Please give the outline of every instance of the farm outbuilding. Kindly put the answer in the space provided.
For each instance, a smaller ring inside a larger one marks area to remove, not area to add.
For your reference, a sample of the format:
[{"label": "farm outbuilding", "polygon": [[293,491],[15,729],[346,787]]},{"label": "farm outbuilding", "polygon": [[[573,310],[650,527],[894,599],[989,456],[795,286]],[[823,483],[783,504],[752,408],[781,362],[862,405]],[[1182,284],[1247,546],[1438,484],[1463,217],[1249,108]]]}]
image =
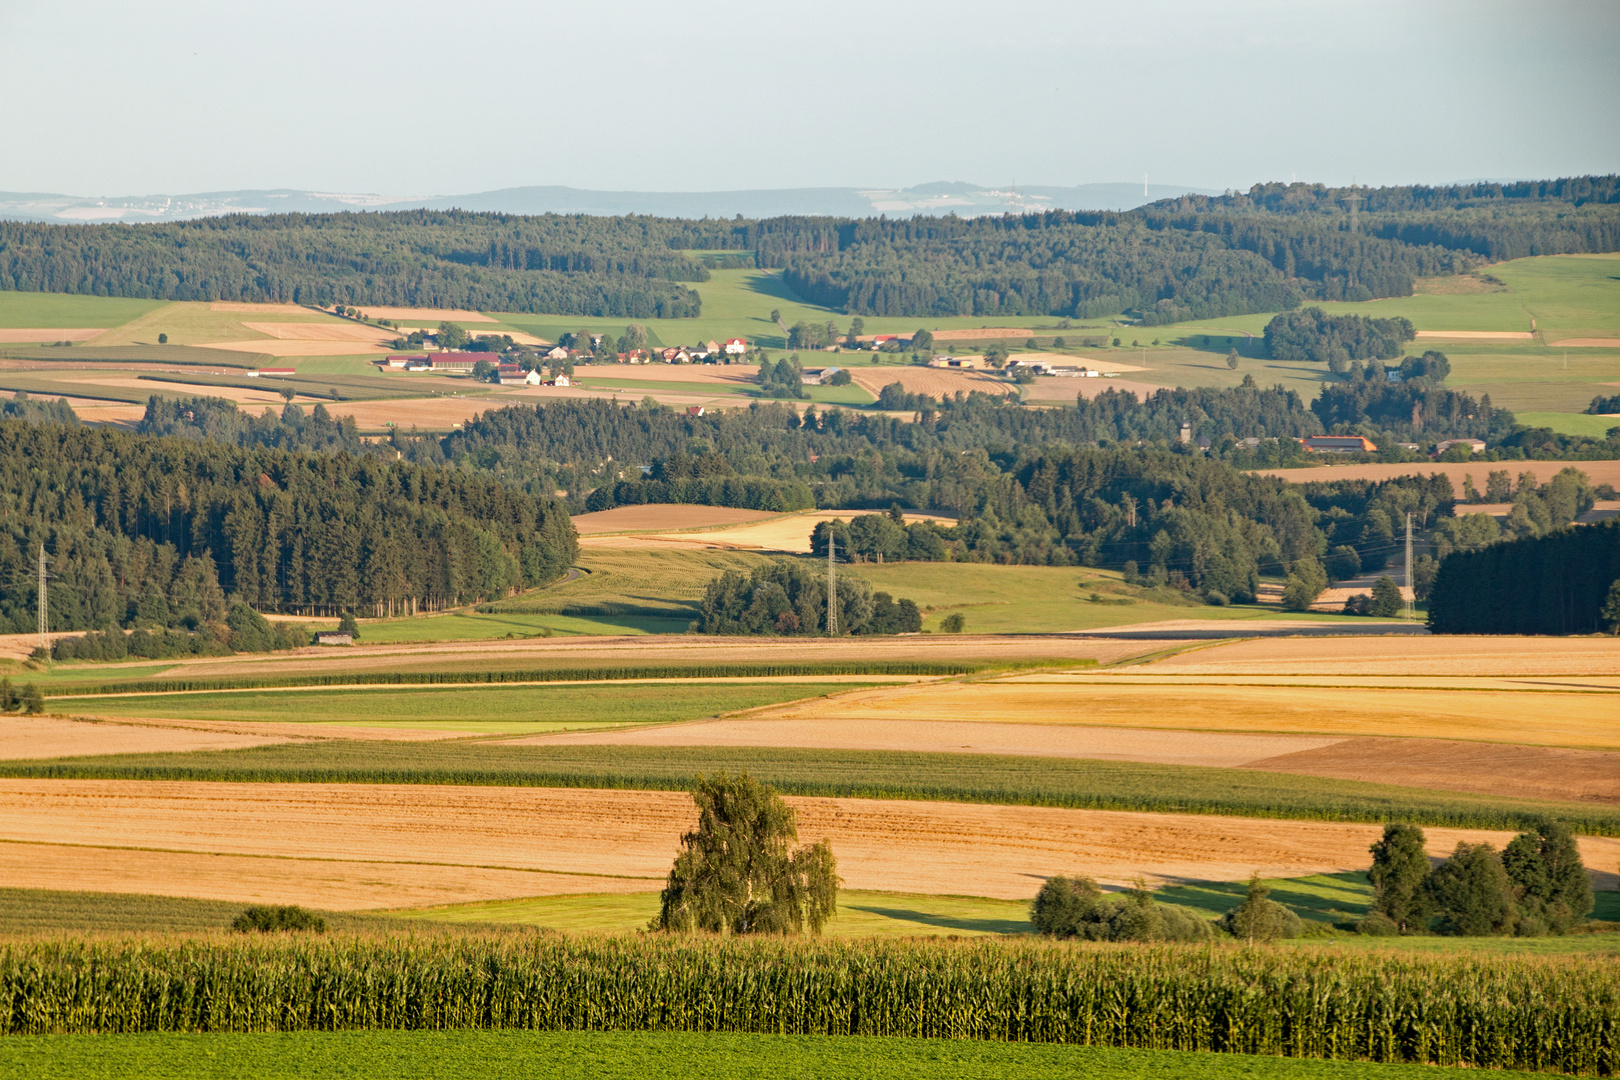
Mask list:
[{"label": "farm outbuilding", "polygon": [[1305,450],[1315,452],[1336,452],[1340,453],[1373,452],[1379,448],[1367,438],[1356,436],[1311,436],[1300,440]]}]

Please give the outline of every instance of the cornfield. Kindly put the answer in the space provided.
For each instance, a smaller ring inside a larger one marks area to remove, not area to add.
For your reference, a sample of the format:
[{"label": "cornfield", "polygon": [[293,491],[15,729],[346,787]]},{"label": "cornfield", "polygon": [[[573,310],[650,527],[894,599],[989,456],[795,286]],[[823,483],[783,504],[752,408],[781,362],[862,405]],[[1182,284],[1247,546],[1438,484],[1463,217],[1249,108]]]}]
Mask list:
[{"label": "cornfield", "polygon": [[7,1033],[424,1029],[639,1030],[960,1038],[1510,1068],[1612,1076],[1620,1064],[1620,980],[1608,962],[1251,951],[1220,947],[1074,947],[1044,943],[851,943],[665,938],[456,938],[21,943],[0,947],[0,1004]]},{"label": "cornfield", "polygon": [[[1009,669],[1028,665],[1015,662],[988,664],[969,661],[945,662],[919,660],[853,660],[776,663],[749,662],[644,666],[609,666],[520,670],[352,671],[305,675],[226,678],[181,678],[71,683],[45,688],[46,697],[57,699],[104,694],[159,693],[331,686],[384,685],[415,686],[609,681],[678,678],[769,678],[795,676],[844,675],[947,676],[969,674],[992,667]],[[1094,661],[1060,661],[1068,667],[1090,666]]]}]

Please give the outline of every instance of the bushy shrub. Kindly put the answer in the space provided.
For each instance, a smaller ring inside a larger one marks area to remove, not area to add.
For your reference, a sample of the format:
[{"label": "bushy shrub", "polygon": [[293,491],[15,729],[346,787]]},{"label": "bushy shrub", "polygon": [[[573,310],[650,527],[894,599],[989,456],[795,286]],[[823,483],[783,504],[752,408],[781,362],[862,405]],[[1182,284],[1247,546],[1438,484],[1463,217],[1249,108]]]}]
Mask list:
[{"label": "bushy shrub", "polygon": [[1059,877],[1048,879],[1031,905],[1031,921],[1038,932],[1053,937],[1100,941],[1127,941],[1146,942],[1203,940],[1212,936],[1212,924],[1189,912],[1157,903],[1150,892],[1139,884],[1123,898],[1105,896],[1093,880],[1086,877]]},{"label": "bushy shrub", "polygon": [[1283,905],[1268,898],[1270,890],[1256,875],[1251,877],[1246,898],[1240,906],[1224,915],[1219,922],[1220,927],[1234,937],[1252,942],[1268,942],[1275,939],[1298,937],[1303,926],[1299,917]]},{"label": "bushy shrub", "polygon": [[1380,911],[1374,910],[1356,923],[1355,927],[1358,933],[1371,936],[1395,936],[1401,934],[1401,928],[1387,915]]},{"label": "bushy shrub", "polygon": [[266,933],[288,931],[310,931],[316,933],[324,933],[326,929],[325,920],[320,916],[297,905],[255,905],[247,908],[231,924],[231,930],[244,933]]}]

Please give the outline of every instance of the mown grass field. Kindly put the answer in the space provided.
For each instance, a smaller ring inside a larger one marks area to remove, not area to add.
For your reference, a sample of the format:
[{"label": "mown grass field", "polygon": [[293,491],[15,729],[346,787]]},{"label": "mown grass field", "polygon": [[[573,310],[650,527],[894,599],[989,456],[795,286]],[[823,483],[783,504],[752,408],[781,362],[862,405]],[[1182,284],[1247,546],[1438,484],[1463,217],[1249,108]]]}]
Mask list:
[{"label": "mown grass field", "polygon": [[461,686],[450,688],[390,688],[347,690],[294,690],[140,695],[72,699],[71,711],[83,715],[231,721],[277,721],[514,734],[685,720],[855,688],[859,684],[795,682],[791,683],[714,684],[625,683],[589,686]]},{"label": "mown grass field", "polygon": [[[1268,620],[1280,618],[1343,621],[1338,615],[1301,615],[1259,605],[1213,607],[1180,598],[1166,590],[1151,591],[1125,585],[1119,572],[1090,568],[1064,568],[963,563],[865,563],[844,568],[840,573],[865,578],[876,590],[916,601],[925,612],[924,630],[937,632],[941,619],[952,613],[962,613],[969,633],[1057,633],[1177,619]],[[577,563],[591,574],[484,607],[510,624],[479,616],[438,627],[436,619],[399,620],[363,628],[365,641],[456,640],[458,632],[484,638],[567,629],[550,616],[569,614],[613,629],[597,632],[680,632],[694,618],[706,584],[728,569],[748,572],[764,559],[794,556],[703,549],[605,548],[583,547]],[[665,619],[658,625],[630,623],[625,619]],[[532,622],[516,616],[539,616]]]},{"label": "mown grass field", "polygon": [[[49,1080],[68,1078],[207,1080],[286,1080],[310,1077],[388,1077],[397,1080],[518,1080],[642,1080],[654,1076],[677,1080],[749,1080],[766,1075],[791,1080],[1046,1080],[1142,1080],[1178,1077],[1200,1080],[1448,1080],[1477,1076],[1479,1070],[1293,1059],[1266,1056],[1118,1049],[982,1041],[820,1036],[658,1032],[356,1031],[319,1033],[14,1036],[0,1042],[0,1072]],[[1509,1080],[1537,1074],[1499,1071],[1490,1074]]]},{"label": "mown grass field", "polygon": [[[761,748],[495,745],[479,741],[342,743],[288,744],[236,750],[159,753],[0,762],[0,777],[259,782],[403,783],[690,791],[701,775],[744,771],[790,795],[892,799],[1226,815],[1257,818],[1364,822],[1407,821],[1425,825],[1519,830],[1549,816],[1568,821],[1583,835],[1620,836],[1620,807],[1517,799],[1252,770],[1006,755]],[[702,717],[725,698],[703,686],[685,714]],[[814,687],[777,687],[782,697],[806,696]],[[631,721],[625,713],[598,715],[596,724]],[[604,688],[605,700],[630,686]]]},{"label": "mown grass field", "polygon": [[756,553],[704,549],[582,548],[577,563],[582,576],[481,607],[480,611],[433,617],[367,622],[362,629],[364,642],[483,640],[507,636],[525,637],[546,632],[598,634],[647,633],[683,633],[698,614],[698,605],[707,583],[727,570],[749,571],[767,557]]},{"label": "mown grass field", "polygon": [[0,328],[114,328],[166,305],[164,301],[33,292],[0,291]]}]

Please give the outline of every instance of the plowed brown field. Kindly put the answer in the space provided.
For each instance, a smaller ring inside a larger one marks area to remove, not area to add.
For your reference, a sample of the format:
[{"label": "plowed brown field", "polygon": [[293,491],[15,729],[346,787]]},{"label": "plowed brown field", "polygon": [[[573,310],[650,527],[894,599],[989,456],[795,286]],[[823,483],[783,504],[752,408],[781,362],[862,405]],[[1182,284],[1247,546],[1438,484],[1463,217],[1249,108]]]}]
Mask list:
[{"label": "plowed brown field", "polygon": [[[680,793],[430,786],[170,783],[0,780],[0,837],[31,846],[18,858],[17,844],[0,844],[8,885],[37,888],[86,888],[87,873],[96,873],[94,887],[110,891],[219,896],[220,884],[185,877],[183,853],[263,856],[283,898],[314,904],[318,895],[341,895],[346,906],[398,906],[435,901],[401,893],[402,876],[423,889],[457,890],[459,900],[608,889],[656,890],[696,815],[690,797]],[[1175,879],[1238,880],[1257,870],[1271,877],[1362,869],[1379,826],[945,803],[791,797],[803,839],[829,838],[850,888],[1026,898],[1051,874],[1080,872],[1118,883],[1140,874],[1155,882]],[[1427,833],[1432,854],[1447,854],[1460,839],[1504,844],[1509,833],[1431,828]],[[1586,864],[1612,868],[1620,858],[1620,839],[1581,839]],[[552,873],[481,880],[472,867],[487,871],[552,870],[575,880],[544,882]]]}]

